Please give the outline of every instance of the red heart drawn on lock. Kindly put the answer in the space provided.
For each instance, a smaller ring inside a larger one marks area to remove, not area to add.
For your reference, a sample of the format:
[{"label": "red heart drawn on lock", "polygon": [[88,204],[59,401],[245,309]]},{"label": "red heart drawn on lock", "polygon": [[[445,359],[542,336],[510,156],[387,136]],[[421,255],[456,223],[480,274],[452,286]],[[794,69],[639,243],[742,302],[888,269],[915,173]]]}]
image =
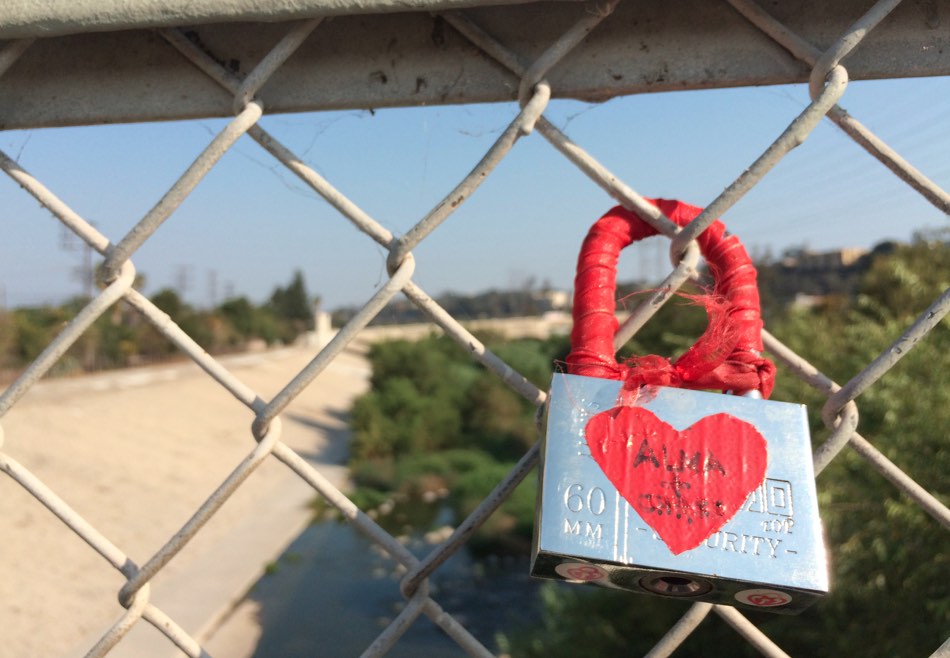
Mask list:
[{"label": "red heart drawn on lock", "polygon": [[[717,220],[696,238],[716,282],[712,294],[696,298],[706,307],[710,325],[694,345],[675,361],[652,355],[616,363],[613,340],[619,325],[615,313],[616,268],[620,250],[634,241],[657,234],[657,230],[628,210],[616,206],[594,224],[582,246],[575,283],[574,326],[571,336],[572,350],[566,359],[569,373],[624,381],[618,405],[591,418],[584,430],[593,457],[611,483],[675,555],[697,547],[734,517],[750,494],[764,481],[768,458],[766,440],[752,424],[725,413],[705,417],[682,429],[675,428],[636,402],[643,399],[641,387],[658,386],[743,392],[758,391],[767,399],[774,381],[775,364],[761,357],[761,321],[755,268],[737,237],[726,235],[724,225]],[[702,209],[678,201],[649,200],[674,222],[683,227],[700,214]]]},{"label": "red heart drawn on lock", "polygon": [[677,430],[643,407],[620,406],[596,415],[585,427],[586,438],[593,457],[613,485],[666,544],[672,553],[677,555],[698,546],[733,517],[750,494],[764,480],[767,463],[766,441],[753,425],[724,413],[705,417],[683,430]]}]

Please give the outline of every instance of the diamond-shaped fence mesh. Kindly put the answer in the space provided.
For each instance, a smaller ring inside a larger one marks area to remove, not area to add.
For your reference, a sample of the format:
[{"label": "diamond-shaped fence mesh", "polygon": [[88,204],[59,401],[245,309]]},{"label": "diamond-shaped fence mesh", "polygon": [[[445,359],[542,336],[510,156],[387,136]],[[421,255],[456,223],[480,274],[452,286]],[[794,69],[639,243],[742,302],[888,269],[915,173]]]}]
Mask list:
[{"label": "diamond-shaped fence mesh", "polygon": [[[152,598],[151,582],[181,551],[201,537],[229,500],[269,462],[281,461],[370,540],[405,568],[400,587],[406,603],[364,653],[383,656],[420,617],[428,617],[471,656],[491,654],[458,620],[446,612],[429,586],[429,577],[456,553],[535,467],[540,455],[536,443],[477,509],[424,557],[418,558],[347,498],[324,474],[284,440],[281,417],[336,362],[389,302],[402,293],[466,351],[533,404],[543,408],[547,395],[504,362],[422,289],[414,278],[416,249],[468,199],[522,140],[545,140],[595,185],[666,235],[676,266],[655,295],[635,309],[619,335],[626,339],[648,322],[661,304],[696,273],[697,253],[691,241],[734,206],[826,118],[941,212],[950,212],[950,194],[912,166],[839,105],[849,85],[848,63],[901,2],[883,0],[849,18],[852,24],[819,49],[754,1],[729,0],[728,4],[756,31],[756,38],[771,40],[791,70],[806,70],[811,101],[695,220],[682,230],[623,181],[544,116],[554,90],[548,76],[556,66],[576,64],[583,73],[600,70],[596,59],[572,60],[589,34],[609,26],[617,1],[590,4],[564,3],[577,16],[547,43],[533,43],[530,56],[506,44],[512,29],[499,24],[485,7],[470,10],[421,5],[441,33],[454,29],[481,62],[478,74],[516,97],[521,107],[474,168],[434,208],[398,237],[259,124],[268,98],[260,92],[304,44],[319,44],[324,17],[267,25],[268,34],[279,27],[282,35],[245,75],[236,73],[228,52],[215,49],[228,40],[203,42],[200,29],[163,25],[147,33],[150,40],[161,40],[216,85],[208,94],[225,92],[233,101],[233,116],[154,206],[124,235],[104,235],[7,153],[0,153],[2,170],[101,258],[100,289],[0,397],[0,419],[14,407],[103,314],[123,305],[131,306],[254,417],[244,457],[196,507],[190,519],[140,562],[133,560],[118,538],[106,536],[70,506],[70,496],[22,465],[14,442],[0,452],[0,468],[122,576],[117,598],[126,611],[88,652],[89,657],[107,655],[137,625],[147,622],[190,657],[207,655],[196,640]],[[385,279],[347,324],[274,394],[265,396],[210,354],[135,288],[135,254],[157,234],[202,180],[245,134],[338,212],[340,222],[348,222],[387,253]],[[948,289],[894,339],[893,345],[843,383],[833,381],[771,334],[764,333],[765,348],[782,365],[827,397],[822,413],[828,432],[813,458],[818,473],[849,447],[945,528],[950,528],[950,510],[859,433],[859,398],[920,341],[926,341],[950,309]],[[670,655],[713,611],[765,655],[787,655],[735,608],[698,603],[658,641],[650,656]],[[20,58],[45,42],[26,38],[0,42],[0,76],[15,69]],[[360,107],[361,92],[355,84],[350,99],[344,79],[327,105]],[[946,55],[936,57],[931,66],[917,64],[920,73],[945,73]],[[926,19],[939,21],[940,3],[918,3]],[[149,525],[146,513],[125,519],[128,526]],[[713,70],[700,88],[725,85]],[[107,20],[103,26],[85,24],[79,31],[111,30]],[[305,98],[280,109],[306,109],[309,101]],[[292,16],[250,16],[285,20]],[[895,59],[916,53],[901,53],[897,44]],[[53,16],[44,29],[56,30]],[[179,458],[189,459],[187,445]]]}]

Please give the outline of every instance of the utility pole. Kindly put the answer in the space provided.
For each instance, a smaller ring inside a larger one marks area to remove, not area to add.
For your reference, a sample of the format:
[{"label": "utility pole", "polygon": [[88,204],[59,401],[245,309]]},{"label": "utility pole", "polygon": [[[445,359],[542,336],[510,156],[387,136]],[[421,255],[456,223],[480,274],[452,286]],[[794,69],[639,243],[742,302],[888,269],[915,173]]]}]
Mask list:
[{"label": "utility pole", "polygon": [[191,265],[178,265],[176,272],[176,283],[177,293],[182,301],[184,303],[187,292],[190,287],[191,279]]},{"label": "utility pole", "polygon": [[210,309],[216,308],[218,304],[218,274],[216,270],[208,270],[208,293]]},{"label": "utility pole", "polygon": [[[74,277],[80,281],[82,287],[81,295],[90,300],[95,294],[95,276],[93,264],[93,248],[63,225],[60,242],[63,249],[70,252],[81,251],[81,263],[72,269]],[[92,227],[97,224],[91,223]]]}]

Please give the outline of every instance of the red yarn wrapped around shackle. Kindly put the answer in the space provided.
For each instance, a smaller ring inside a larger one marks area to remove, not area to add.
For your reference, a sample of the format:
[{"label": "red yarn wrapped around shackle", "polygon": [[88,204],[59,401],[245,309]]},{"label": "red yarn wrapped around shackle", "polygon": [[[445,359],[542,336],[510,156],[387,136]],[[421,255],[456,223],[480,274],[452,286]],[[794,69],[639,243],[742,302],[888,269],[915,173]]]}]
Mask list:
[{"label": "red yarn wrapped around shackle", "polygon": [[[654,355],[633,358],[621,364],[616,361],[613,341],[619,325],[615,316],[617,267],[620,251],[631,243],[658,234],[657,230],[630,211],[618,206],[609,211],[593,225],[584,242],[578,259],[573,312],[574,325],[571,335],[571,351],[566,360],[568,373],[624,381],[626,388],[654,385],[742,392],[757,390],[767,399],[774,385],[775,365],[760,355],[762,349],[760,305],[755,268],[745,249],[735,236],[726,236],[723,222],[715,221],[696,240],[715,280],[714,294],[698,298],[706,308],[709,321],[707,329],[694,345],[675,361]],[[675,200],[647,199],[675,223],[683,227],[701,213],[702,209]]]}]

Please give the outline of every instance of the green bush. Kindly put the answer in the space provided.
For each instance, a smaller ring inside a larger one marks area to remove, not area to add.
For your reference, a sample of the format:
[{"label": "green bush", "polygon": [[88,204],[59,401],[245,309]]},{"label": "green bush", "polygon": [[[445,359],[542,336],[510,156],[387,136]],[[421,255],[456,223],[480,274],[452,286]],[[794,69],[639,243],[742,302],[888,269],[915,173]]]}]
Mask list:
[{"label": "green bush", "polygon": [[[432,336],[417,342],[400,340],[377,344],[368,353],[372,367],[371,390],[355,401],[351,416],[353,435],[350,466],[358,486],[375,487],[408,497],[443,488],[453,492],[449,500],[456,518],[461,521],[506,475],[519,457],[539,438],[534,420],[535,408],[447,338]],[[530,541],[534,510],[534,475],[530,475],[515,493],[476,535],[472,548],[478,552],[524,552]],[[488,346],[537,384],[547,387],[555,359],[563,356],[564,338],[550,341],[525,340]]]}]

